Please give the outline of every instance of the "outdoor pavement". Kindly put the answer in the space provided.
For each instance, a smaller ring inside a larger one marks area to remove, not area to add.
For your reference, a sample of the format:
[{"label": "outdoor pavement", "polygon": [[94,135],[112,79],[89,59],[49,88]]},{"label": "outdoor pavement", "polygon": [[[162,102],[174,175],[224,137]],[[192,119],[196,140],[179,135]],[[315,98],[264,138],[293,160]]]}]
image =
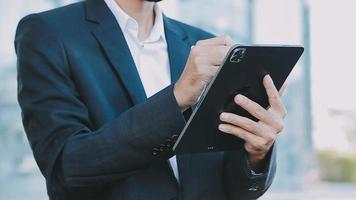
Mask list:
[{"label": "outdoor pavement", "polygon": [[298,191],[273,191],[267,192],[265,196],[259,199],[262,200],[356,200],[356,184],[338,183],[320,183],[309,187],[311,188]]},{"label": "outdoor pavement", "polygon": [[[276,191],[276,189],[267,192],[260,200],[356,200],[356,184],[330,183],[320,183],[312,186],[308,189],[297,191]],[[13,179],[1,177],[0,180],[0,200],[48,200],[45,189],[45,185],[44,181],[42,177],[38,175],[36,176],[32,175],[30,176],[22,176]]]}]

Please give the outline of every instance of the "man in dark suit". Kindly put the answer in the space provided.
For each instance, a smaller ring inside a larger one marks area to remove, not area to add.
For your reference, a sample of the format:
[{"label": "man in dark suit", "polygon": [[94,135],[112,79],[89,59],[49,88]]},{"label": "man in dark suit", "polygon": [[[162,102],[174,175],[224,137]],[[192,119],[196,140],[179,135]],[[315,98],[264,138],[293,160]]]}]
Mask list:
[{"label": "man in dark suit", "polygon": [[37,163],[46,180],[49,197],[54,200],[107,200],[111,199],[136,200],[168,200],[172,199],[195,200],[216,200],[255,199],[261,196],[271,184],[276,170],[274,143],[276,136],[283,128],[283,119],[286,113],[277,90],[269,76],[264,77],[264,84],[270,100],[271,108],[266,110],[240,94],[235,99],[236,103],[251,113],[261,121],[257,122],[229,113],[222,113],[221,120],[226,123],[220,125],[219,129],[226,133],[235,135],[246,141],[244,150],[179,156],[175,157],[170,149],[185,124],[185,117],[189,116],[190,107],[196,102],[201,92],[216,72],[232,43],[228,37],[214,37],[208,33],[164,16],[154,1],[134,0],[89,0],[42,13],[30,15],[20,21],[16,35],[15,44],[18,60],[18,98],[22,111],[23,123]]}]

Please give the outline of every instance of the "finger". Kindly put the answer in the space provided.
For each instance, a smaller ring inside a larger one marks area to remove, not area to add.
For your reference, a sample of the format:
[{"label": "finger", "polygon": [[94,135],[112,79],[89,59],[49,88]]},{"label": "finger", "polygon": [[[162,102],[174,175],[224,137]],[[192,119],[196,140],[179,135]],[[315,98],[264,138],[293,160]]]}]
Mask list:
[{"label": "finger", "polygon": [[273,122],[273,116],[264,108],[257,103],[244,96],[239,94],[235,98],[235,103],[247,111],[253,116],[259,120],[264,122],[268,124],[272,124]]},{"label": "finger", "polygon": [[228,123],[241,128],[254,134],[260,136],[262,135],[262,131],[261,131],[258,123],[248,118],[237,115],[230,113],[222,113],[220,116],[220,120],[223,122]]},{"label": "finger", "polygon": [[228,36],[219,36],[214,38],[203,40],[201,40],[196,43],[197,46],[212,46],[217,45],[228,46],[232,46],[234,43],[232,39]]},{"label": "finger", "polygon": [[271,75],[266,75],[263,80],[263,83],[267,93],[270,105],[283,117],[285,117],[287,113],[283,103],[281,99],[280,95],[274,84],[272,78],[269,76]]},{"label": "finger", "polygon": [[254,146],[258,146],[265,142],[264,141],[263,138],[259,137],[252,133],[241,128],[237,127],[233,125],[227,124],[220,124],[218,128],[219,128],[219,130],[225,133],[233,135],[240,138],[245,141],[245,142],[253,145]]},{"label": "finger", "polygon": [[223,122],[231,124],[235,126],[243,128],[243,129],[252,133],[269,141],[270,139],[274,140],[275,134],[277,132],[273,125],[268,125],[262,122],[258,122],[258,123],[248,118],[237,115],[230,113],[222,113],[220,116],[220,120]]},{"label": "finger", "polygon": [[265,151],[263,150],[254,148],[256,147],[254,146],[253,145],[249,143],[245,143],[244,145],[245,149],[249,154],[254,155],[258,155],[262,153],[263,152]]},{"label": "finger", "polygon": [[192,54],[194,60],[192,61],[202,64],[207,64],[216,66],[220,66],[229,50],[229,47],[223,46],[196,46],[191,49],[191,56]]},{"label": "finger", "polygon": [[282,86],[279,91],[279,95],[282,97],[288,84],[285,82]]},{"label": "finger", "polygon": [[208,80],[209,83],[211,79],[211,78],[216,75],[216,74],[219,69],[219,67],[218,66],[206,65],[208,66],[203,66],[201,67],[205,69],[202,69],[204,75],[205,74],[207,76]]},{"label": "finger", "polygon": [[266,151],[269,147],[270,143],[269,145],[264,139],[257,136],[245,130],[235,126],[227,124],[221,124],[219,127],[220,130],[225,133],[233,135],[240,138],[245,141],[245,144],[248,144],[249,148],[250,149],[245,149],[249,152],[256,152]]}]

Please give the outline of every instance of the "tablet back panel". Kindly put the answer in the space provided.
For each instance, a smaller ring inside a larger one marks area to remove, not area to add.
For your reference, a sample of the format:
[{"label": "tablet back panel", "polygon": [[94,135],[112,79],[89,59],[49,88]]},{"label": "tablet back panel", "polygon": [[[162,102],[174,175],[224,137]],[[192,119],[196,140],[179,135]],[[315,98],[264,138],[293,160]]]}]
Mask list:
[{"label": "tablet back panel", "polygon": [[270,74],[277,88],[280,89],[283,84],[301,56],[304,50],[304,47],[294,46],[233,46],[225,59],[224,64],[202,95],[196,107],[174,146],[173,150],[177,154],[198,153],[243,149],[243,141],[236,137],[228,134],[222,133],[218,130],[218,126],[221,122],[218,116],[223,112],[230,112],[256,120],[255,118],[234,103],[234,97],[238,94],[242,94],[266,108],[269,106],[267,95],[262,82],[263,78],[266,74]]}]

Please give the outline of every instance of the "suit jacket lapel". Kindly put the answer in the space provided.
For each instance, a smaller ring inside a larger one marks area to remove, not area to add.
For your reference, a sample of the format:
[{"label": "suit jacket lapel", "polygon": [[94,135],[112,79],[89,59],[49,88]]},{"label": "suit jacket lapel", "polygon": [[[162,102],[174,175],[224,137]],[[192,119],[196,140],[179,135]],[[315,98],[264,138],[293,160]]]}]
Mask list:
[{"label": "suit jacket lapel", "polygon": [[[96,39],[97,39],[114,68],[125,85],[132,99],[135,104],[142,102],[147,98],[133,59],[123,34],[115,18],[103,0],[87,0],[86,3],[87,7],[86,14],[87,20],[97,25],[93,26],[93,33]],[[171,75],[171,80],[173,84],[178,80],[185,66],[186,61],[189,55],[191,45],[185,32],[173,21],[165,16],[164,17],[165,35],[167,41]],[[178,156],[178,164],[181,181],[186,180],[190,170],[189,164],[190,156]]]},{"label": "suit jacket lapel", "polygon": [[[93,33],[103,49],[105,54],[108,58],[127,89],[127,90],[133,101],[136,104],[146,100],[146,95],[136,67],[128,46],[123,34],[114,16],[103,0],[86,0],[86,19],[90,22],[97,24],[93,29]],[[188,38],[184,31],[175,23],[170,19],[164,16],[165,35],[167,40],[170,65],[171,77],[172,83],[175,83],[178,79],[183,70],[190,51],[190,47],[187,41]]]},{"label": "suit jacket lapel", "polygon": [[113,67],[124,84],[128,92],[132,99],[134,104],[137,104],[146,100],[146,95],[136,67],[130,51],[124,36],[114,16],[110,10],[107,6],[104,1],[100,0],[89,0],[86,2],[87,8],[87,20],[91,22],[96,23],[97,25],[92,32],[95,37],[101,46],[105,54],[111,63]]},{"label": "suit jacket lapel", "polygon": [[170,63],[171,81],[173,83],[175,83],[179,78],[181,74],[184,69],[190,51],[190,47],[187,36],[179,26],[170,19],[164,15],[163,19],[164,19],[165,32],[168,48],[168,54]]}]

